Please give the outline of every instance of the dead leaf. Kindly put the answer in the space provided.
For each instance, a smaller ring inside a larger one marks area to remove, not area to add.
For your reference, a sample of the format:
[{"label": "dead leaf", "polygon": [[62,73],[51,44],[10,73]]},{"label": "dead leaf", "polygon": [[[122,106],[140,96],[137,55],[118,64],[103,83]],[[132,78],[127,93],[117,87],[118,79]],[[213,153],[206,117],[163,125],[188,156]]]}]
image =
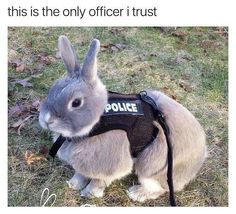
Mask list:
[{"label": "dead leaf", "polygon": [[177,100],[177,96],[173,95],[171,95],[171,97],[173,100]]},{"label": "dead leaf", "polygon": [[163,87],[159,90],[162,92],[166,94],[170,93],[169,92],[169,88],[165,86],[166,87]]},{"label": "dead leaf", "polygon": [[47,160],[46,159],[43,155],[41,155],[35,154],[27,150],[25,153],[24,157],[27,164],[30,165],[36,162],[37,161]]},{"label": "dead leaf", "polygon": [[52,63],[56,61],[56,59],[52,56],[48,56],[44,58],[44,60],[47,65]]},{"label": "dead leaf", "polygon": [[212,40],[201,40],[203,41],[199,42],[199,46],[204,49],[206,50],[207,49],[213,48],[214,49],[220,46],[220,43],[218,43]]},{"label": "dead leaf", "polygon": [[37,111],[39,108],[41,103],[40,100],[37,100],[33,102],[32,105]]},{"label": "dead leaf", "polygon": [[15,68],[19,66],[23,63],[20,59],[15,59],[8,62],[13,68]]},{"label": "dead leaf", "polygon": [[42,52],[43,53],[38,54],[38,57],[40,62],[45,64],[48,65],[56,61],[56,59],[52,56],[51,56],[46,53]]},{"label": "dead leaf", "polygon": [[39,153],[44,154],[42,155],[47,155],[49,152],[49,150],[47,146],[43,145],[40,147],[40,149]]},{"label": "dead leaf", "polygon": [[175,31],[170,34],[172,35],[181,39],[181,40],[185,40],[187,35],[187,33],[182,31]]},{"label": "dead leaf", "polygon": [[54,62],[59,58],[61,58],[59,52],[56,53],[56,56],[51,56],[47,54],[49,53],[43,52],[39,53],[36,57],[36,60],[37,62],[31,71],[33,71],[33,73],[37,73],[42,71],[46,65],[48,65]]},{"label": "dead leaf", "polygon": [[101,47],[101,51],[103,51],[107,50],[107,49],[112,51],[115,52],[120,51],[124,49],[125,49],[126,45],[119,43],[115,44],[102,44]]},{"label": "dead leaf", "polygon": [[192,86],[188,83],[184,81],[180,81],[179,84],[179,86],[185,90],[185,91],[190,92],[192,91]]},{"label": "dead leaf", "polygon": [[100,47],[106,49],[110,47],[110,45],[108,44],[101,44]]},{"label": "dead leaf", "polygon": [[11,117],[19,117],[19,116],[24,114],[25,115],[29,115],[29,113],[31,114],[38,111],[40,107],[41,101],[38,99],[32,102],[33,103],[28,103],[18,104],[9,108],[8,112],[8,116]]},{"label": "dead leaf", "polygon": [[119,43],[114,45],[118,50],[120,50],[125,49],[126,45]]},{"label": "dead leaf", "polygon": [[25,64],[21,63],[23,64],[20,64],[20,65],[16,67],[16,72],[23,72],[24,71],[26,67]]},{"label": "dead leaf", "polygon": [[172,99],[177,100],[177,96],[172,94],[171,93],[169,88],[165,86],[166,87],[161,88],[160,91],[167,95],[171,97]]}]

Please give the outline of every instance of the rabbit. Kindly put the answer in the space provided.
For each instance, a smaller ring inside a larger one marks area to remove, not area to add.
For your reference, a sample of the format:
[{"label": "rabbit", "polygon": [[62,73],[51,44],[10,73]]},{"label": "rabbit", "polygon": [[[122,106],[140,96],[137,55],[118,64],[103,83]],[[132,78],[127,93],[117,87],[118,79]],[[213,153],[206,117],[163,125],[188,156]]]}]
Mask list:
[{"label": "rabbit", "polygon": [[[142,202],[149,199],[155,199],[164,193],[169,191],[166,176],[168,164],[167,159],[167,149],[166,138],[163,130],[157,120],[152,123],[159,129],[157,137],[149,146],[139,153],[136,158],[132,158],[130,148],[128,137],[124,130],[112,130],[89,138],[88,135],[100,118],[103,113],[108,101],[108,93],[105,87],[99,78],[97,72],[97,56],[100,46],[99,40],[93,38],[82,66],[80,65],[74,48],[66,36],[60,36],[58,40],[58,47],[67,72],[66,76],[56,82],[50,89],[46,98],[40,107],[39,122],[42,128],[51,130],[56,138],[60,135],[71,139],[64,142],[57,154],[59,158],[72,166],[75,172],[72,178],[67,182],[70,188],[80,191],[81,197],[103,197],[105,188],[109,186],[115,180],[120,179],[128,175],[134,171],[138,177],[140,184],[131,187],[126,191],[131,200]],[[206,144],[205,134],[203,128],[191,113],[183,106],[159,91],[147,90],[147,95],[153,99],[165,118],[170,130],[170,138],[172,143],[173,153],[173,183],[175,191],[180,191],[194,178],[200,169],[206,157]]]}]

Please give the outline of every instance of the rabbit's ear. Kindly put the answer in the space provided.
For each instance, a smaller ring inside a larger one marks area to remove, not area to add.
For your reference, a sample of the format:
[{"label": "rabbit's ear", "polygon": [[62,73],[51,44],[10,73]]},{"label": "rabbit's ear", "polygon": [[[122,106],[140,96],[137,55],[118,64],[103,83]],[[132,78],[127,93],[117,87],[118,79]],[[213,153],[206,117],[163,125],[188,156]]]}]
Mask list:
[{"label": "rabbit's ear", "polygon": [[63,60],[69,76],[78,76],[80,73],[80,67],[78,59],[75,52],[74,48],[71,44],[67,37],[62,35],[62,36],[59,37],[58,42],[58,46],[61,57]]},{"label": "rabbit's ear", "polygon": [[98,52],[99,52],[100,47],[100,43],[99,40],[95,39],[93,39],[90,45],[90,47],[85,58],[81,73],[82,78],[89,82],[93,82],[97,77],[97,61],[96,57]]}]

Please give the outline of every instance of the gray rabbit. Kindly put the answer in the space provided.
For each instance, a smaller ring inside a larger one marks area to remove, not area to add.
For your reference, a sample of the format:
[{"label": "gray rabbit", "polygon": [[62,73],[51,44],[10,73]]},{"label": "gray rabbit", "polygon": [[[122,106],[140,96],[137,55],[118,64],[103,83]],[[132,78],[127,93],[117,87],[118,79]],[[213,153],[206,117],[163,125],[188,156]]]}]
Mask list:
[{"label": "gray rabbit", "polygon": [[[168,191],[168,187],[166,179],[167,167],[167,149],[166,138],[163,129],[157,121],[152,122],[159,130],[156,139],[135,158],[131,157],[129,140],[125,131],[120,129],[108,131],[97,136],[89,137],[87,136],[98,122],[103,113],[108,101],[108,93],[105,87],[97,75],[97,54],[99,51],[100,45],[99,41],[95,39],[92,41],[82,67],[80,65],[74,49],[66,36],[60,36],[58,42],[59,50],[67,71],[67,76],[57,81],[50,89],[47,97],[41,105],[39,119],[40,124],[44,129],[48,129],[53,132],[55,139],[60,135],[71,139],[64,142],[57,154],[59,158],[65,161],[73,167],[75,171],[74,176],[67,182],[70,187],[76,190],[80,190],[81,196],[88,197],[103,197],[105,188],[111,184],[114,180],[119,179],[131,173],[133,168],[139,179],[140,185],[135,185],[129,188],[128,192],[128,196],[133,200],[142,202],[148,199],[155,199],[159,196]],[[201,126],[192,114],[183,106],[159,91],[147,91],[148,96],[152,98],[157,106],[163,114],[169,127],[173,151],[173,182],[175,191],[179,191],[183,189],[186,184],[194,178],[201,167],[206,157],[205,134]]]}]

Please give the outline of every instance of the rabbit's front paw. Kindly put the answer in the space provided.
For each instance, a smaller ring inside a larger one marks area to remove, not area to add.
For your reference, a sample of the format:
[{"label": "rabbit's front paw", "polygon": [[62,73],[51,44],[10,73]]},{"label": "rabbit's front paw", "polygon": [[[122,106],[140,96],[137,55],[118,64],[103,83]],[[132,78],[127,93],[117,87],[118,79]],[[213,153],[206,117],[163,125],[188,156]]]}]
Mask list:
[{"label": "rabbit's front paw", "polygon": [[80,192],[80,196],[82,197],[86,197],[90,198],[95,197],[99,198],[103,197],[104,193],[104,191],[105,187],[99,185],[99,182],[95,181],[96,180],[91,180],[91,182]]},{"label": "rabbit's front paw", "polygon": [[86,188],[84,189],[80,192],[80,196],[83,197],[91,198],[94,197],[100,198],[103,197],[104,193],[103,195],[103,190],[98,189],[94,190],[89,190]]},{"label": "rabbit's front paw", "polygon": [[88,185],[89,180],[78,173],[74,173],[76,174],[68,181],[67,182],[68,186],[73,189],[76,190],[81,190],[86,187],[87,183]]}]

